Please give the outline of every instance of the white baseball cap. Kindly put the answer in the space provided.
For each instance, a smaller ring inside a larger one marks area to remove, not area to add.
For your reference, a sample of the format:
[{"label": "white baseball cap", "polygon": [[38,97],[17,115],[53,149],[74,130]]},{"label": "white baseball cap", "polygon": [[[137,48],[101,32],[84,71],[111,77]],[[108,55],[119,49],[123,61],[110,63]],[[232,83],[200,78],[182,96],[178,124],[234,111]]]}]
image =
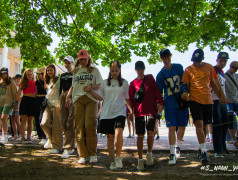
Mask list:
[{"label": "white baseball cap", "polygon": [[64,62],[64,60],[68,60],[69,62],[74,63],[74,58],[71,56],[70,55],[66,56],[63,60]]}]

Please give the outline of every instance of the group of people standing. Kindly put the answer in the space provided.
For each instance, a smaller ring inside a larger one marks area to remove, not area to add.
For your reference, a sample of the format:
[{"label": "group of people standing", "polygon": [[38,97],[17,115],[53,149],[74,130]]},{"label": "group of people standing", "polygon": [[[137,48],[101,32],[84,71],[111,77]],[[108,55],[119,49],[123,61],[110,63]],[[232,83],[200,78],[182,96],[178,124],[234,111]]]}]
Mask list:
[{"label": "group of people standing", "polygon": [[[225,137],[229,129],[235,145],[238,146],[233,125],[233,117],[238,108],[237,78],[235,74],[238,68],[238,61],[232,62],[229,70],[225,75],[222,70],[230,56],[225,52],[219,52],[217,59],[217,65],[214,67],[202,61],[205,53],[200,49],[195,50],[191,59],[193,64],[184,71],[182,65],[171,63],[172,54],[169,49],[160,50],[160,57],[163,62],[164,66],[155,78],[151,75],[144,75],[145,66],[142,61],[136,61],[135,66],[137,77],[129,84],[121,75],[121,64],[117,61],[110,62],[108,78],[104,80],[86,50],[82,49],[78,54],[78,58],[75,62],[72,56],[67,56],[63,59],[67,72],[57,76],[55,66],[51,64],[44,68],[39,68],[37,72],[37,82],[31,69],[25,69],[22,78],[17,84],[9,77],[7,68],[1,68],[0,99],[0,110],[2,125],[2,143],[8,143],[7,132],[7,120],[12,110],[17,118],[13,118],[15,123],[14,138],[22,143],[31,143],[32,122],[35,117],[37,132],[40,139],[48,138],[43,147],[50,148],[50,153],[59,153],[63,150],[62,158],[69,158],[74,151],[76,142],[79,159],[78,164],[97,163],[97,128],[100,133],[107,135],[107,143],[110,161],[110,170],[115,170],[123,167],[121,156],[123,141],[123,134],[126,118],[135,121],[135,129],[137,136],[138,161],[137,170],[144,170],[143,149],[143,141],[146,132],[148,149],[146,156],[146,164],[149,166],[153,165],[153,156],[152,152],[154,140],[154,132],[157,119],[160,119],[163,109],[165,113],[166,124],[169,130],[169,141],[170,149],[169,164],[176,164],[177,159],[180,155],[180,146],[189,118],[188,106],[189,106],[196,130],[199,146],[199,157],[203,163],[210,162],[209,156],[206,151],[205,136],[205,125],[212,123],[215,157],[233,154],[227,150]],[[99,101],[103,102],[99,118],[98,109]],[[26,121],[28,125],[26,137],[25,133]],[[63,142],[63,133],[65,137]],[[19,117],[21,115],[21,123]]]}]

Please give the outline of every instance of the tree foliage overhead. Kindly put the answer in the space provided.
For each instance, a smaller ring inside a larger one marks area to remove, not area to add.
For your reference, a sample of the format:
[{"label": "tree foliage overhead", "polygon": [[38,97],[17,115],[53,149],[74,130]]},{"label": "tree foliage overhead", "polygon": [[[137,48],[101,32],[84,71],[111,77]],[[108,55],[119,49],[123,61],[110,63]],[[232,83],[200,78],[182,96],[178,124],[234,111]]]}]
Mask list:
[{"label": "tree foliage overhead", "polygon": [[[53,32],[61,39],[60,42],[55,50],[56,58],[62,59],[65,55],[71,55],[77,59],[77,52],[83,48],[88,50],[93,60],[102,59],[102,65],[106,65],[113,60],[119,60],[122,64],[131,60],[132,53],[142,57],[147,57],[150,64],[159,60],[159,51],[163,48],[171,45],[175,45],[176,49],[181,52],[188,50],[189,44],[196,42],[197,47],[201,47],[210,46],[211,50],[222,50],[225,46],[234,51],[238,48],[238,0],[128,0],[22,0],[1,0],[0,5],[0,46],[6,44],[10,47],[20,46],[22,58],[26,61],[24,65],[30,67],[43,65],[54,61],[54,58],[47,49],[53,41],[51,32]],[[11,32],[15,32],[15,36],[11,36]]]}]

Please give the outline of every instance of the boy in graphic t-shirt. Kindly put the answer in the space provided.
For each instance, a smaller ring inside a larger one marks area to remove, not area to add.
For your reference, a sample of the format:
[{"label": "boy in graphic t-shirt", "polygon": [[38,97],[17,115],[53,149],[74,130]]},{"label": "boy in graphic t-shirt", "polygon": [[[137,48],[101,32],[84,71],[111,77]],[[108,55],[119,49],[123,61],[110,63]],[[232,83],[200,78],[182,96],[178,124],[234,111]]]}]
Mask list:
[{"label": "boy in graphic t-shirt", "polygon": [[[219,99],[212,89],[211,89],[213,100],[214,101],[213,108],[213,120],[212,124],[213,144],[215,154],[215,158],[219,158],[219,157],[223,158],[223,155],[232,155],[232,153],[227,150],[226,143],[226,139],[228,128],[228,121],[227,106],[225,105],[221,105]],[[216,66],[214,66],[219,82],[221,85],[223,91],[225,94],[225,84],[226,78],[225,80],[225,75],[222,69],[226,66],[227,61],[229,58],[229,56],[227,52],[220,52],[218,55],[216,62],[217,62]]]}]

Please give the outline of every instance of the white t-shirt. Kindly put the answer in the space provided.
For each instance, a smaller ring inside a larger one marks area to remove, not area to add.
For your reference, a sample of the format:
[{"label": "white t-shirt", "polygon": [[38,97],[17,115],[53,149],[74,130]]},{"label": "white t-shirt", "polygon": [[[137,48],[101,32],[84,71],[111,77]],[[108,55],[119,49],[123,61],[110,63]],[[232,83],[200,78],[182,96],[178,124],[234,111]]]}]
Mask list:
[{"label": "white t-shirt", "polygon": [[107,79],[101,83],[100,90],[100,94],[103,99],[104,99],[101,113],[100,118],[101,119],[112,119],[119,116],[126,116],[126,106],[124,101],[125,99],[129,99],[129,95],[128,91],[129,89],[129,85],[127,81],[123,79],[123,83],[121,87],[120,88],[118,80],[111,79],[111,84],[109,87],[107,84]]},{"label": "white t-shirt", "polygon": [[95,66],[92,72],[88,74],[87,69],[87,68],[80,67],[77,72],[77,73],[73,75],[72,88],[73,86],[72,99],[74,103],[80,96],[86,95],[92,100],[97,102],[98,100],[93,97],[90,93],[86,93],[83,89],[83,87],[92,84],[100,84],[102,81],[103,80],[101,75],[98,69]]},{"label": "white t-shirt", "polygon": [[47,94],[46,95],[46,99],[47,99],[49,103],[55,107],[60,107],[60,97],[59,92],[60,84],[60,80],[58,79],[53,86],[53,81],[54,80],[50,79],[50,82],[46,90]]},{"label": "white t-shirt", "polygon": [[[222,71],[218,71],[217,74],[217,76],[221,86],[224,93],[225,95],[225,84],[226,80],[225,75]],[[211,92],[213,100],[219,100],[219,99],[211,87]]]}]

